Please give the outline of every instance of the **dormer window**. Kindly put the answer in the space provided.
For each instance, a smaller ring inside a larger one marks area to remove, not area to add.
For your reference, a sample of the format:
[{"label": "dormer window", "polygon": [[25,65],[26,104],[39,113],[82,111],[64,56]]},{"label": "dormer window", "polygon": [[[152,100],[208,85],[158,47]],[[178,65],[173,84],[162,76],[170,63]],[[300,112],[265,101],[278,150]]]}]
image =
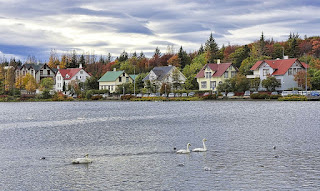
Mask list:
[{"label": "dormer window", "polygon": [[67,73],[66,76],[66,78],[69,78],[70,77]]},{"label": "dormer window", "polygon": [[205,78],[211,78],[212,74],[211,72],[205,72]]}]

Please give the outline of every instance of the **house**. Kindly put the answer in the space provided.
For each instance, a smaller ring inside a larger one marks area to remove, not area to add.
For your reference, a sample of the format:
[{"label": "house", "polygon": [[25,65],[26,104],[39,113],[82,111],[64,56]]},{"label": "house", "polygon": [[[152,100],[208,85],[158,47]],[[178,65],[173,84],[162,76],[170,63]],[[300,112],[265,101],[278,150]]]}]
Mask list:
[{"label": "house", "polygon": [[168,84],[172,86],[176,79],[174,79],[174,71],[177,71],[178,73],[178,80],[180,84],[184,84],[186,80],[186,78],[175,66],[169,65],[170,66],[154,67],[150,72],[143,80],[145,83],[148,79],[158,90],[161,88],[162,84]]},{"label": "house", "polygon": [[24,64],[24,65],[16,67],[15,72],[16,78],[19,76],[24,76],[28,73],[32,75],[35,79],[38,84],[41,80],[41,79],[50,77],[51,78],[55,79],[55,76],[57,72],[57,70],[49,67],[47,64]]},{"label": "house", "polygon": [[226,79],[231,78],[237,74],[238,70],[238,69],[231,64],[233,63],[220,63],[220,60],[218,59],[216,64],[212,63],[209,63],[204,66],[196,76],[200,91],[213,90],[220,84],[224,82]]},{"label": "house", "polygon": [[294,75],[298,73],[298,72],[302,70],[306,70],[309,66],[305,63],[300,61],[296,58],[288,59],[286,56],[285,59],[267,60],[261,60],[256,62],[250,70],[253,71],[253,75],[247,75],[247,78],[260,78],[260,84],[258,90],[261,91],[265,91],[266,89],[262,87],[261,82],[269,76],[274,76],[278,81],[281,85],[282,86],[275,89],[278,90],[285,90],[294,88],[298,87],[298,85],[296,81],[294,81]]},{"label": "house", "polygon": [[114,68],[113,71],[109,71],[107,72],[98,80],[99,84],[99,90],[109,90],[110,94],[111,93],[115,92],[116,88],[116,86],[126,83],[131,83],[133,82],[136,75],[129,75],[123,71],[116,71],[116,68]]},{"label": "house", "polygon": [[58,67],[58,71],[55,78],[56,79],[56,83],[55,87],[56,91],[64,91],[63,87],[64,85],[66,89],[71,81],[85,82],[87,78],[91,77],[90,76],[82,67],[81,63],[79,67],[80,68],[75,68],[59,69]]}]

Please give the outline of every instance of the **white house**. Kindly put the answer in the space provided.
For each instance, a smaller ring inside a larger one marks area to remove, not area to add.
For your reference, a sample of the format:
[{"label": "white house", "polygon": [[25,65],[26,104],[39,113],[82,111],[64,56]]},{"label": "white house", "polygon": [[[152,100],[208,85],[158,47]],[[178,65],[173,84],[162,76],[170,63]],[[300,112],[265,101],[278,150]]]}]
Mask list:
[{"label": "white house", "polygon": [[117,86],[126,83],[131,83],[134,81],[135,75],[129,75],[123,71],[116,71],[116,68],[113,69],[115,70],[106,72],[98,81],[99,83],[99,89],[102,90],[109,90],[110,94],[111,93],[115,92]]},{"label": "white house", "polygon": [[58,69],[56,76],[56,81],[55,90],[58,91],[63,91],[63,87],[64,85],[66,89],[71,81],[85,82],[87,78],[91,77],[90,76],[82,67],[81,63],[79,67],[80,68],[76,68]]},{"label": "white house", "polygon": [[247,78],[260,78],[260,85],[258,90],[261,91],[265,91],[266,89],[262,87],[261,82],[265,79],[270,75],[275,77],[281,85],[281,87],[275,89],[278,90],[286,90],[299,87],[296,81],[294,81],[294,75],[298,72],[302,70],[306,70],[309,66],[305,63],[300,61],[296,58],[292,58],[294,59],[283,59],[269,60],[265,60],[257,61],[253,67],[249,70],[253,71],[253,75],[247,75]]},{"label": "white house", "polygon": [[[144,83],[147,79],[148,80],[158,88],[156,89],[160,89],[163,83],[172,85],[174,81],[173,74],[173,72],[177,69],[175,66],[169,65],[170,66],[155,67],[151,70],[149,74],[143,79]],[[184,84],[186,80],[186,78],[178,69],[179,78],[179,82],[180,84]]]}]

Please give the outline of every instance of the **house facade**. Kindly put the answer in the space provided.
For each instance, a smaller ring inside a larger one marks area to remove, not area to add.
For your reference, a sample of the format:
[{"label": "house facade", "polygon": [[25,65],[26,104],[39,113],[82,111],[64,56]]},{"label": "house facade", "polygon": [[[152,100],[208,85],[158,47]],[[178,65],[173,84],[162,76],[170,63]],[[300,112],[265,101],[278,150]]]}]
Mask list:
[{"label": "house facade", "polygon": [[115,92],[117,86],[126,83],[132,83],[135,77],[135,75],[129,75],[123,71],[116,71],[116,68],[113,69],[115,70],[106,72],[98,81],[99,83],[99,90],[109,90],[110,94],[111,93]]},{"label": "house facade", "polygon": [[215,90],[218,85],[223,83],[226,79],[233,78],[231,77],[235,76],[238,71],[238,69],[231,64],[233,63],[220,63],[219,59],[216,64],[212,63],[209,63],[204,66],[196,76],[200,91],[204,91]]},{"label": "house facade", "polygon": [[178,74],[178,80],[180,84],[184,84],[186,80],[186,78],[175,66],[169,65],[170,66],[154,67],[150,72],[143,80],[145,82],[149,79],[151,83],[156,86],[158,90],[161,88],[162,84],[168,84],[172,87],[174,86],[172,86],[176,79],[174,79],[174,73],[176,70]]},{"label": "house facade", "polygon": [[43,78],[50,78],[55,79],[55,76],[58,70],[50,68],[47,64],[25,64],[21,66],[18,66],[15,70],[15,72],[16,78],[20,76],[24,76],[28,73],[32,75],[35,79],[38,84]]},{"label": "house facade", "polygon": [[267,89],[262,87],[262,80],[266,79],[269,76],[274,76],[281,85],[280,87],[276,88],[277,91],[288,90],[288,89],[297,88],[298,86],[297,82],[294,80],[294,76],[300,71],[303,70],[307,70],[308,66],[306,63],[300,61],[296,58],[292,58],[294,59],[283,59],[269,60],[265,60],[257,61],[253,67],[249,70],[253,71],[253,75],[247,75],[247,78],[260,78],[260,84],[258,90],[259,91],[264,91]]},{"label": "house facade", "polygon": [[57,73],[55,77],[56,82],[55,89],[55,90],[59,92],[63,91],[63,87],[64,85],[66,89],[71,81],[85,82],[87,78],[91,77],[90,76],[82,67],[81,63],[79,67],[80,68],[72,68],[62,69],[58,69]]}]

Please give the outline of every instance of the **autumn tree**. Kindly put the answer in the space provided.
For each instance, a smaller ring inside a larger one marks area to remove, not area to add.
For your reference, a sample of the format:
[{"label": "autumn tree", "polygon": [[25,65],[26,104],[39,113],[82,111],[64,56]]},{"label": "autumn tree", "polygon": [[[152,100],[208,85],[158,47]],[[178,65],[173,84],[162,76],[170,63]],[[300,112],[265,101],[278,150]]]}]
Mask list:
[{"label": "autumn tree", "polygon": [[24,88],[23,81],[23,77],[25,76],[20,75],[16,77],[15,86],[17,89],[21,89],[20,90]]},{"label": "autumn tree", "polygon": [[233,63],[235,67],[240,68],[242,61],[250,56],[249,53],[250,55],[250,48],[246,45],[245,45],[242,47],[237,48],[234,52],[229,55],[231,61],[232,59],[232,63]]},{"label": "autumn tree", "polygon": [[4,84],[5,74],[4,67],[0,65],[0,95],[3,94],[4,94]]},{"label": "autumn tree", "polygon": [[41,78],[40,85],[40,89],[43,90],[51,90],[53,89],[54,81],[52,78],[43,78],[42,80]]},{"label": "autumn tree", "polygon": [[61,64],[60,63],[59,58],[55,49],[51,49],[49,60],[48,65],[50,68],[57,68],[57,65]]},{"label": "autumn tree", "polygon": [[174,55],[168,60],[168,64],[178,67],[180,67],[180,60],[178,56],[179,55]]},{"label": "autumn tree", "polygon": [[15,71],[13,67],[10,68],[9,67],[5,73],[5,91],[10,92],[8,91],[13,91],[15,82]]},{"label": "autumn tree", "polygon": [[[306,80],[307,82],[307,86],[310,87],[311,87],[311,81],[309,73],[307,76],[307,73],[307,72],[303,70],[302,70],[298,72],[294,75],[294,81],[296,81],[298,85],[298,87],[302,88],[303,89],[304,89],[306,85]],[[307,80],[306,78],[307,77]]]},{"label": "autumn tree", "polygon": [[282,86],[281,85],[279,81],[277,81],[277,79],[273,76],[268,76],[266,79],[262,80],[262,87],[266,88],[268,92],[269,91],[275,91],[275,88]]},{"label": "autumn tree", "polygon": [[61,61],[59,67],[61,69],[65,69],[67,66],[67,60],[68,60],[66,55],[64,53],[61,57]]}]

